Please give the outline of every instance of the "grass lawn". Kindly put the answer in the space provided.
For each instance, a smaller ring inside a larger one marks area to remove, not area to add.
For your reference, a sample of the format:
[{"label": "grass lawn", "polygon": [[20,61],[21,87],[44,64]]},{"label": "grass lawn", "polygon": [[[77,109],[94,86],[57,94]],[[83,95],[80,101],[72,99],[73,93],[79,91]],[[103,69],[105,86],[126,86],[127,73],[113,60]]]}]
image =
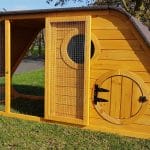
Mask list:
[{"label": "grass lawn", "polygon": [[[9,118],[0,116],[0,150],[11,149],[15,150],[16,149],[20,150],[22,149],[33,150],[37,150],[42,149],[40,150],[51,149],[66,149],[70,150],[73,149],[77,149],[110,150],[108,149],[115,150],[150,150],[150,140],[139,139],[120,136],[112,134],[98,132],[87,130],[83,130],[79,128],[75,127],[44,123],[40,123]],[[43,87],[44,83],[43,74],[43,70],[38,70],[40,71],[35,71],[30,73],[26,73],[15,75],[12,82],[16,89],[21,92],[33,94],[38,95],[43,95],[44,92]],[[41,116],[43,115],[43,103],[34,104],[34,102],[27,100],[18,99],[13,101],[11,106],[13,111],[20,113],[24,113],[36,115]],[[1,104],[0,109],[5,108]]]}]

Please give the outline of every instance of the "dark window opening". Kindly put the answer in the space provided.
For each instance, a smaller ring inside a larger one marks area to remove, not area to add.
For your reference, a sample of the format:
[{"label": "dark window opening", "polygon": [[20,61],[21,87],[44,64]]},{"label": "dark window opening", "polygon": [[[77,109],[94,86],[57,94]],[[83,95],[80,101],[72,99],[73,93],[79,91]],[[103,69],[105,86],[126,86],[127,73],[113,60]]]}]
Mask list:
[{"label": "dark window opening", "polygon": [[[76,63],[81,64],[83,64],[84,60],[84,50],[85,36],[81,34],[73,36],[69,42],[68,46],[67,47],[67,52],[69,56],[71,59],[72,60]],[[92,58],[94,54],[95,50],[94,44],[91,40],[91,54],[90,58]]]}]

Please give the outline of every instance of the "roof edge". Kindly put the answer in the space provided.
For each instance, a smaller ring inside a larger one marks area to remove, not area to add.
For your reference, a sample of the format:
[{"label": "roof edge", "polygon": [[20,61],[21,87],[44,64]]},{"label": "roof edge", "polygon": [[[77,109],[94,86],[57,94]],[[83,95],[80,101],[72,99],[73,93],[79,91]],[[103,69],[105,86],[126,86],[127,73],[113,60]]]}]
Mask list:
[{"label": "roof edge", "polygon": [[150,32],[147,26],[146,26],[141,22],[133,16],[126,11],[126,10],[121,7],[112,6],[104,5],[102,6],[96,6],[84,7],[80,7],[64,8],[48,9],[29,10],[16,11],[0,12],[0,16],[18,15],[30,14],[43,13],[49,13],[54,12],[58,11],[56,12],[72,11],[77,11],[82,10],[80,11],[92,10],[90,11],[99,10],[113,10],[118,11],[123,14],[126,15],[135,27],[136,29],[140,34],[143,38],[147,45],[150,47]]}]

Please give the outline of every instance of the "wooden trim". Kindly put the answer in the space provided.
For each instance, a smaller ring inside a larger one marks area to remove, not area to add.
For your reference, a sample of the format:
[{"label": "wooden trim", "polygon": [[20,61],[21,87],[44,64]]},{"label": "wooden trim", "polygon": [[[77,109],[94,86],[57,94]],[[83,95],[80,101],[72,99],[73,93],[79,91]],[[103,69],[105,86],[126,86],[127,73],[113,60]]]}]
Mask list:
[{"label": "wooden trim", "polygon": [[67,50],[68,45],[70,41],[71,37],[76,36],[74,35],[84,34],[84,31],[81,31],[79,34],[79,31],[75,29],[76,30],[74,30],[71,32],[68,33],[70,34],[66,36],[63,41],[61,47],[61,55],[66,64],[68,64],[71,68],[78,69],[82,69],[83,68],[83,64],[81,64],[77,63],[70,58],[67,52],[68,51],[63,51],[66,50]]},{"label": "wooden trim", "polygon": [[85,47],[84,62],[84,101],[83,106],[84,104],[83,117],[84,125],[89,125],[89,108],[90,92],[90,63],[91,47],[91,16],[87,16],[86,18],[85,25]]},{"label": "wooden trim", "polygon": [[8,114],[10,111],[11,95],[11,31],[10,22],[9,20],[5,20],[5,110]]},{"label": "wooden trim", "polygon": [[76,16],[70,17],[67,16],[63,17],[53,17],[49,18],[49,21],[54,23],[67,22],[73,22],[82,21],[86,21],[87,17],[86,19],[86,16]]},{"label": "wooden trim", "polygon": [[21,119],[27,120],[41,122],[39,121],[44,121],[44,119],[40,117],[28,115],[20,114],[9,112],[10,113],[0,111],[0,115],[7,117],[9,117]]},{"label": "wooden trim", "polygon": [[49,26],[49,18],[46,18],[45,21],[45,91],[44,106],[44,118],[47,119],[48,119],[50,115],[49,112],[50,114],[49,110],[50,100],[49,101],[50,97],[49,92],[50,91],[49,86],[49,79],[50,81],[49,77],[49,73],[48,69],[49,63],[48,59],[49,60],[48,58],[50,49],[50,45],[49,40],[48,41],[50,27]]}]

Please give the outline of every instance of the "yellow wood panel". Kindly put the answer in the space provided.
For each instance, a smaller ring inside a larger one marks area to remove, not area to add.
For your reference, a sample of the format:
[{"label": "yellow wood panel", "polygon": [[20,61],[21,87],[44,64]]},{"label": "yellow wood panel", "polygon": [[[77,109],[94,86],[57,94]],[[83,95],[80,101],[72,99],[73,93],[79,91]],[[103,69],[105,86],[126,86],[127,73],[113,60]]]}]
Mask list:
[{"label": "yellow wood panel", "polygon": [[131,112],[131,116],[134,116],[137,112],[138,114],[138,112],[140,109],[142,105],[139,101],[139,97],[142,96],[141,90],[140,89],[135,82],[134,84],[133,82],[133,88],[132,101],[132,105],[131,103],[132,107]]},{"label": "yellow wood panel", "polygon": [[142,48],[137,40],[99,40],[101,47],[101,49],[107,49],[114,50],[112,49],[118,50],[116,49],[123,50],[142,50]]},{"label": "yellow wood panel", "polygon": [[[145,115],[141,116],[136,122],[135,120],[135,124],[139,124],[146,125],[150,126],[150,115]],[[149,133],[150,135],[150,130]]]},{"label": "yellow wood panel", "polygon": [[[136,123],[128,125],[124,125],[118,126],[115,125],[105,121],[106,120],[102,120],[101,118],[98,119],[94,118],[90,118],[90,125],[94,125],[98,127],[96,128],[101,127],[103,128],[104,127],[117,129],[118,131],[122,129],[126,129],[128,131],[136,131],[136,132],[140,131],[142,134],[142,132],[145,133],[143,132],[148,133],[150,133],[150,126],[148,125],[141,125]],[[131,129],[133,130],[130,130]]]},{"label": "yellow wood panel", "polygon": [[104,70],[102,69],[114,70],[123,69],[131,71],[145,71],[150,70],[150,68],[149,64],[147,64],[143,65],[142,62],[136,61],[123,61],[109,60],[110,61],[106,60],[99,60],[99,61],[90,67],[93,69],[98,69],[96,70],[100,69]]},{"label": "yellow wood panel", "polygon": [[81,76],[81,78],[72,78],[62,77],[58,77],[56,83],[57,86],[60,86],[65,87],[63,86],[68,87],[75,87],[84,88],[84,81],[80,79],[83,78],[83,76]]},{"label": "yellow wood panel", "polygon": [[56,115],[59,116],[70,117],[74,118],[83,119],[83,107],[79,107],[67,105],[56,104]]},{"label": "yellow wood panel", "polygon": [[[65,60],[60,59],[56,59],[57,62],[56,67],[58,68],[62,68],[60,69],[65,68],[67,69],[72,68],[72,67],[68,65],[63,61]],[[80,70],[81,69],[83,70],[83,66],[82,68],[80,66]]]},{"label": "yellow wood panel", "polygon": [[111,40],[115,40],[119,39],[118,40],[125,39],[132,40],[130,39],[134,40],[133,39],[135,40],[136,39],[130,30],[124,29],[119,29],[121,30],[117,29],[104,29],[106,30],[98,29],[94,29],[93,28],[92,33],[94,33],[97,38],[97,39],[102,40],[108,40],[113,39]]},{"label": "yellow wood panel", "polygon": [[117,78],[117,76],[113,78],[112,78],[111,93],[111,99],[110,104],[111,102],[110,107],[110,116],[114,117],[115,118],[119,118],[120,116],[120,107],[121,93],[121,87],[122,79],[119,75]]},{"label": "yellow wood panel", "polygon": [[150,115],[150,104],[144,114],[149,115]]},{"label": "yellow wood panel", "polygon": [[[63,76],[61,75],[66,76],[69,78],[81,78],[83,75],[83,70],[78,70],[71,68],[67,67],[69,68],[65,68],[58,69],[56,70],[57,76],[57,77],[61,77]],[[69,72],[68,70],[69,69]]]},{"label": "yellow wood panel", "polygon": [[[55,50],[56,46],[54,41],[53,43],[53,39],[55,42],[56,37],[55,36],[55,30],[52,31],[49,18],[46,18],[46,62],[47,60],[46,64],[45,81],[45,117],[46,119],[50,119],[53,114],[54,116],[55,110],[55,104],[54,106],[55,94],[56,90],[55,89],[55,85],[56,69],[55,71],[56,63],[56,52]],[[52,61],[47,61],[50,60]]]},{"label": "yellow wood panel", "polygon": [[144,52],[143,51],[139,51],[133,52],[135,51],[121,50],[108,50],[110,51],[106,50],[102,50],[99,57],[97,58],[100,60],[139,60],[137,61],[143,60],[148,58],[146,57]]},{"label": "yellow wood panel", "polygon": [[149,82],[150,84],[150,73],[146,71],[144,72],[145,71],[141,72],[135,72],[138,76],[144,80],[144,82]]},{"label": "yellow wood panel", "polygon": [[107,132],[116,133],[123,135],[135,137],[146,138],[150,138],[150,126],[137,124],[125,125],[119,126],[113,125],[101,119],[90,118],[90,126],[92,129],[99,130]]},{"label": "yellow wood panel", "polygon": [[[133,92],[132,89],[132,80],[127,78],[123,78],[122,76],[122,83],[121,87],[122,85],[121,89],[122,87],[121,91],[122,89],[121,96],[120,116],[121,119],[130,118],[131,116],[131,111],[132,107],[135,107],[131,105],[132,93]],[[134,99],[133,100],[134,102]]]},{"label": "yellow wood panel", "polygon": [[82,93],[83,95],[84,89],[82,89],[78,88],[78,89],[75,87],[57,87],[56,94],[57,95],[61,95],[72,96],[80,98],[82,96],[80,94]]},{"label": "yellow wood panel", "polygon": [[11,98],[11,41],[10,43],[11,39],[11,31],[10,22],[9,20],[5,20],[5,112],[9,113],[10,112]]},{"label": "yellow wood panel", "polygon": [[91,72],[90,76],[91,74],[91,79],[97,79],[103,74],[110,71],[111,70],[103,69],[94,69],[96,68],[93,69],[91,64]]},{"label": "yellow wood panel", "polygon": [[92,29],[128,29],[128,26],[125,25],[125,22],[124,22],[119,18],[111,16],[107,15],[109,16],[96,17],[92,18]]},{"label": "yellow wood panel", "polygon": [[83,106],[83,102],[79,100],[81,99],[80,98],[75,96],[61,95],[57,95],[56,100],[56,104],[59,104],[71,106],[77,106],[78,105],[82,107]]}]

